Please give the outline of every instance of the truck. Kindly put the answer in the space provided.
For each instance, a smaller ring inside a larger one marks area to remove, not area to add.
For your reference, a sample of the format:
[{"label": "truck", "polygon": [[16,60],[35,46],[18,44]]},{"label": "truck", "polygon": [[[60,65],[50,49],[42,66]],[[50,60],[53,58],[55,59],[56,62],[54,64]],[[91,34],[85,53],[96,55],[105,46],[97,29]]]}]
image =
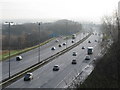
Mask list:
[{"label": "truck", "polygon": [[88,55],[91,54],[93,54],[93,47],[88,47],[87,50]]}]

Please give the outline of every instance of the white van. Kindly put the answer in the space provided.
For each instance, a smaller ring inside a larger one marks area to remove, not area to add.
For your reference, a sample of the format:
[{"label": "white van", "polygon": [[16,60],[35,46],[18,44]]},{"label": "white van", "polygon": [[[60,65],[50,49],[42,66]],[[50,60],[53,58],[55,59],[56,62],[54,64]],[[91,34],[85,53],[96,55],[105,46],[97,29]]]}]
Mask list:
[{"label": "white van", "polygon": [[88,47],[87,50],[88,55],[91,54],[93,54],[93,47]]}]

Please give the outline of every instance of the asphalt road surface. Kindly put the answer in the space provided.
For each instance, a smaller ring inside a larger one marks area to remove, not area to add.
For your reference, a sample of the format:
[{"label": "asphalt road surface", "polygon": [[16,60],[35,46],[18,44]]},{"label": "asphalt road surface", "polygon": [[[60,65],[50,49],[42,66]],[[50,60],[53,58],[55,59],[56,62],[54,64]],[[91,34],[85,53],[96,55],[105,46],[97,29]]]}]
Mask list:
[{"label": "asphalt road surface", "polygon": [[[34,71],[33,74],[34,75],[33,80],[29,81],[24,81],[23,79],[24,77],[18,80],[7,87],[8,88],[61,88],[65,87],[65,85],[71,81],[72,81],[73,77],[84,68],[96,57],[97,57],[101,50],[100,44],[97,42],[95,42],[96,39],[98,41],[100,38],[100,36],[96,35],[91,35],[89,38],[82,43],[76,47],[72,49],[68,52],[60,56],[54,60],[40,68]],[[87,61],[85,60],[84,59],[87,54],[87,47],[88,47],[91,46],[94,48],[94,51],[92,55],[90,55],[91,58],[92,59]],[[58,65],[60,66],[60,70],[58,71],[53,71],[53,67],[54,65]],[[75,59],[77,60],[77,64],[76,65],[72,65],[71,62],[74,58]],[[73,51],[77,52],[77,56],[72,56]],[[82,46],[86,47],[84,48],[86,49],[82,49]],[[88,43],[89,39],[91,42],[92,43]]]},{"label": "asphalt road surface", "polygon": [[[38,48],[34,49],[25,53],[21,54],[21,55],[23,58],[24,59],[20,61],[16,61],[16,58],[14,57],[10,59],[10,74],[12,75],[23,70],[32,65],[33,65],[39,61],[38,58],[39,54],[38,52]],[[66,46],[58,47],[59,44],[62,44],[67,41],[67,47],[73,44],[72,42],[71,44],[72,39],[71,38],[67,40],[64,40],[64,38],[60,37],[58,38],[56,38],[60,41],[56,43],[55,40],[53,40],[46,44],[40,47],[40,61],[41,61],[49,57],[62,50],[66,48]],[[8,77],[9,77],[9,60],[4,60],[6,61],[0,62],[1,63],[3,64],[1,64],[0,65],[2,65],[2,79],[4,79]],[[75,42],[79,41],[81,39],[87,35],[88,34],[83,35],[82,33],[80,34],[79,34],[75,40]],[[51,49],[54,45],[56,48],[56,50],[52,51]]]}]

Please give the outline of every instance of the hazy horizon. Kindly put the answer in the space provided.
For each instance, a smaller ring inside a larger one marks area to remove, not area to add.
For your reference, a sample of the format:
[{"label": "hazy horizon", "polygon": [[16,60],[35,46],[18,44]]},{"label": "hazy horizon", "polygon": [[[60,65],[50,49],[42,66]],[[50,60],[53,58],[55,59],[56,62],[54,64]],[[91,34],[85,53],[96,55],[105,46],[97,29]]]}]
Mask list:
[{"label": "hazy horizon", "polygon": [[62,19],[66,19],[75,21],[80,22],[78,21],[82,22],[86,21],[99,23],[101,19],[103,16],[112,14],[115,9],[117,9],[118,4],[119,0],[83,0],[85,1],[81,0],[33,0],[35,1],[29,0],[2,0],[1,2],[0,0],[1,5],[2,15],[0,18],[0,19],[4,21],[7,20],[22,20],[20,21],[24,20],[29,21],[29,20],[33,22],[35,21],[50,22],[51,22]]}]

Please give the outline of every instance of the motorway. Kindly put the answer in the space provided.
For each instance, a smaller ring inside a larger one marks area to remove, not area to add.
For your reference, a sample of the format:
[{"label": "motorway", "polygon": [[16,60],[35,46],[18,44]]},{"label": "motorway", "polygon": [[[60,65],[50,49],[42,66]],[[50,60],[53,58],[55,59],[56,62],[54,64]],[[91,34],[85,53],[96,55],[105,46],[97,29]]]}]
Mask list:
[{"label": "motorway", "polygon": [[[39,61],[38,58],[39,53],[38,52],[38,48],[37,48],[35,49],[34,49],[25,53],[21,54],[21,55],[23,58],[24,59],[20,61],[16,61],[15,57],[11,58],[10,61],[10,74],[13,75],[16,73],[21,71],[25,69],[30,66],[34,65],[35,64]],[[55,40],[53,40],[46,44],[40,47],[40,61],[41,61],[49,57],[62,50],[66,48],[66,46],[58,47],[59,44],[64,44],[62,43],[66,42],[66,40],[63,39],[65,38],[60,37],[56,39],[60,40],[58,41],[60,42],[56,43]],[[4,79],[8,77],[9,75],[9,60],[4,60],[6,61],[0,62],[1,63],[3,64],[1,64],[0,65],[2,65],[2,79]],[[83,35],[83,33],[80,33],[75,40],[76,42],[78,41],[87,35],[88,34]],[[67,47],[73,44],[72,42],[71,44],[72,39],[71,38],[67,40],[67,45]],[[54,46],[56,47],[56,50],[54,51],[51,50],[51,47]]]},{"label": "motorway", "polygon": [[[94,41],[96,40],[100,40],[100,36],[96,35],[92,35],[82,43],[81,44],[62,55],[57,58],[49,63],[38,69],[33,72],[33,80],[26,82],[23,80],[23,78],[20,79],[8,86],[7,88],[61,88],[65,87],[68,83],[72,81],[73,77],[78,73],[76,72],[81,72],[83,68],[84,68],[96,57],[100,54],[101,48],[99,43]],[[84,59],[87,54],[87,47],[88,47],[90,46],[94,47],[94,51],[92,55],[89,56],[91,56],[91,60],[86,61],[85,59],[84,61]],[[54,65],[58,65],[60,66],[60,70],[58,71],[54,71],[52,70]],[[77,64],[76,65],[72,65],[71,62],[74,58],[75,59],[77,60]],[[73,51],[77,52],[77,56],[72,56]],[[82,47],[83,45],[85,48],[86,49],[81,49]],[[88,43],[89,39],[91,42],[92,43]]]}]

